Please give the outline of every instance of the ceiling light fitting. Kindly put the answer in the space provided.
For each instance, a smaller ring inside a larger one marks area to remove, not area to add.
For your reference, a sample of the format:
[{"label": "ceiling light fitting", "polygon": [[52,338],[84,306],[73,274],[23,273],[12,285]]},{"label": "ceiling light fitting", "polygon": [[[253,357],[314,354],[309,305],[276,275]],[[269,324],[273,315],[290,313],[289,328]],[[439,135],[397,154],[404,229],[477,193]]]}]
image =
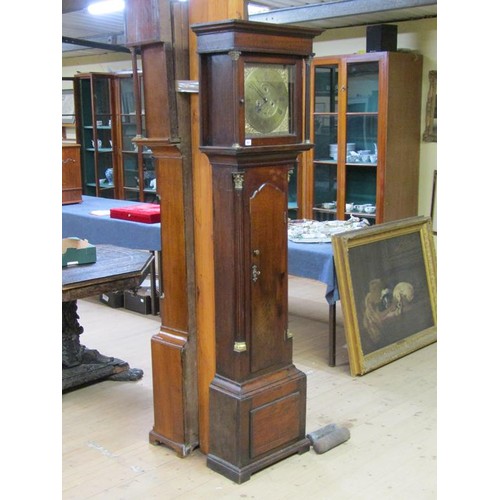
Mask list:
[{"label": "ceiling light fitting", "polygon": [[87,9],[90,14],[95,15],[102,15],[117,12],[123,11],[125,7],[125,3],[124,0],[105,0],[94,3],[90,4]]}]

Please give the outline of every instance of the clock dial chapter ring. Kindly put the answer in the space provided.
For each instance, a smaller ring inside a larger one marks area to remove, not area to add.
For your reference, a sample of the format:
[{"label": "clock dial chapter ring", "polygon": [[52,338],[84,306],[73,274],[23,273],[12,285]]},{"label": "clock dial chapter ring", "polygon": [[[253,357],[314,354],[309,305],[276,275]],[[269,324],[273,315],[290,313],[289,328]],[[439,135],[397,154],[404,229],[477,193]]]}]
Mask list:
[{"label": "clock dial chapter ring", "polygon": [[251,133],[254,131],[259,134],[266,134],[280,132],[288,132],[287,124],[283,127],[283,123],[288,117],[288,98],[289,90],[282,75],[283,71],[276,68],[255,67],[250,69],[246,75],[245,80],[245,115],[246,131]]}]

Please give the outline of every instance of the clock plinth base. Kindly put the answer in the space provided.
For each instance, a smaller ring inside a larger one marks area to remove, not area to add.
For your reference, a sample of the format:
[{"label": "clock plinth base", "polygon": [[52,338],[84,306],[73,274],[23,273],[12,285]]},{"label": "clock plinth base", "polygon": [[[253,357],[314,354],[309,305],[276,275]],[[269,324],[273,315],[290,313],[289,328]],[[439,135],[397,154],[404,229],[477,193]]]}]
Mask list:
[{"label": "clock plinth base", "polygon": [[210,451],[206,461],[208,467],[239,484],[248,480],[252,474],[296,453],[301,454],[309,450],[310,442],[305,435],[306,391],[306,375],[291,365],[286,368],[259,377],[240,384],[217,375],[210,387]]},{"label": "clock plinth base", "polygon": [[300,441],[288,447],[282,448],[275,453],[265,457],[261,460],[257,460],[246,466],[240,468],[213,455],[209,454],[207,460],[207,466],[212,470],[220,474],[238,484],[244,483],[250,479],[252,474],[261,470],[283,459],[295,454],[302,454],[309,451],[311,444],[309,439],[305,438]]}]

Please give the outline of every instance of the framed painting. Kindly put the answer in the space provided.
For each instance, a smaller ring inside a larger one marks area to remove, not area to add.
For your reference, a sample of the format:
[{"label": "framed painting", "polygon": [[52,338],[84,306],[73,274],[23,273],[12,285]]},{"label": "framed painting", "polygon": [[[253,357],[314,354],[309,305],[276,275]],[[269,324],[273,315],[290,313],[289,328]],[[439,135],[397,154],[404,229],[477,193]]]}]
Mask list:
[{"label": "framed painting", "polygon": [[429,73],[429,87],[426,106],[425,123],[425,130],[423,136],[423,142],[437,142],[437,70],[431,70]]},{"label": "framed painting", "polygon": [[437,292],[436,257],[430,217],[418,216],[339,234],[332,237],[336,273],[338,281],[346,335],[351,375],[362,375],[437,341]]},{"label": "framed painting", "polygon": [[434,170],[433,182],[431,200],[431,206],[430,215],[432,222],[432,230],[434,235],[437,235],[437,170]]},{"label": "framed painting", "polygon": [[75,123],[75,113],[74,98],[74,94],[72,89],[62,89],[62,123]]}]

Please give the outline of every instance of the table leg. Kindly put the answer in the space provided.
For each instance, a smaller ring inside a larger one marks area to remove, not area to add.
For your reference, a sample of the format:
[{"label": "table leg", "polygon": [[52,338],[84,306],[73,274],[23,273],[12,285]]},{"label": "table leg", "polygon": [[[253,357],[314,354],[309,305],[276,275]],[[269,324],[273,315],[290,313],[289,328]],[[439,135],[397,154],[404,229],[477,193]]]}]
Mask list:
[{"label": "table leg", "polygon": [[106,379],[120,381],[134,381],[142,378],[144,372],[140,369],[130,368],[129,364],[119,359],[102,355],[96,350],[89,349],[80,344],[80,336],[83,332],[83,328],[78,321],[79,317],[77,313],[77,300],[62,302],[62,390]]},{"label": "table leg", "polygon": [[336,366],[336,302],[332,302],[334,303],[329,305],[329,361],[328,359],[329,366]]},{"label": "table leg", "polygon": [[[151,308],[151,312],[152,316],[157,314],[156,305],[156,279],[155,260],[153,259],[150,266],[150,292]],[[154,251],[150,252],[154,255]]]}]

